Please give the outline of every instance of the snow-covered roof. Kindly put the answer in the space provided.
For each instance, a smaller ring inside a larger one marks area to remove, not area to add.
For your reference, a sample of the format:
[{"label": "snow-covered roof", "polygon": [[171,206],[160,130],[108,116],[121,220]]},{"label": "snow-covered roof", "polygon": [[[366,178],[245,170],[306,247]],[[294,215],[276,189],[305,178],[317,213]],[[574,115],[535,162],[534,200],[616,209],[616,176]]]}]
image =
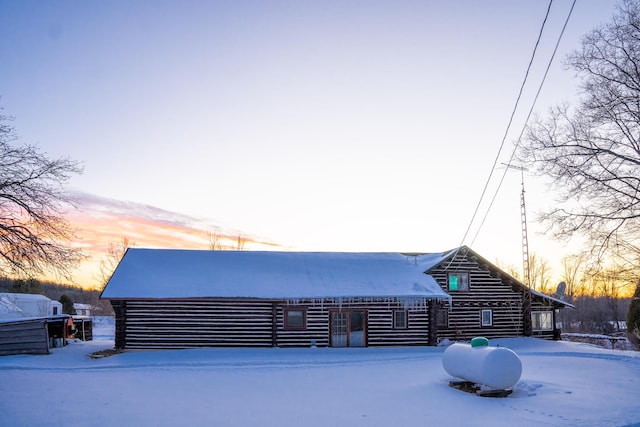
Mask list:
[{"label": "snow-covered roof", "polygon": [[0,293],[0,298],[4,298],[9,300],[15,303],[26,302],[48,302],[53,301],[44,295],[40,294],[13,293]]},{"label": "snow-covered roof", "polygon": [[531,293],[539,297],[548,299],[558,304],[563,305],[567,307],[575,308],[575,306],[554,296],[548,295],[538,291],[531,289]]},{"label": "snow-covered roof", "polygon": [[60,313],[62,309],[62,304],[57,301],[51,300],[44,295],[38,294],[10,293],[0,293],[0,318],[27,317],[36,317],[53,314],[53,307],[57,307]]},{"label": "snow-covered roof", "polygon": [[13,302],[6,296],[4,294],[0,294],[0,319],[5,318],[18,318],[23,316],[23,310],[21,309]]},{"label": "snow-covered roof", "polygon": [[430,275],[423,273],[446,258],[446,253],[411,256],[394,253],[355,253],[187,250],[129,248],[102,293],[102,298],[116,299],[123,298],[192,298],[205,297],[275,299],[383,297],[414,298],[450,298]]}]

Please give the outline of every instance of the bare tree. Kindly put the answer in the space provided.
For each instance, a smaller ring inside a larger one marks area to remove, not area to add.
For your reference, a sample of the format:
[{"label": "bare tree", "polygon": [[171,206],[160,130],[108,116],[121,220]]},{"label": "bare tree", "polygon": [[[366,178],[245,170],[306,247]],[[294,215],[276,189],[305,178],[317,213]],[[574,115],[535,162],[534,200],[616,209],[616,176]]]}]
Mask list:
[{"label": "bare tree", "polygon": [[619,282],[619,273],[613,268],[610,269],[602,270],[593,278],[593,289],[599,296],[604,298],[607,307],[609,311],[609,324],[612,328],[615,323],[616,330],[620,331],[620,325],[619,321],[622,317],[620,295],[620,289],[627,284]]},{"label": "bare tree", "polygon": [[517,266],[513,264],[503,265],[498,261],[497,260],[496,265],[508,274],[514,278],[520,281],[522,281],[522,267],[517,267]]},{"label": "bare tree", "polygon": [[223,236],[219,230],[216,230],[216,231],[208,233],[209,245],[209,249],[212,250],[222,250],[223,246],[222,242]]},{"label": "bare tree", "polygon": [[244,250],[246,243],[248,240],[248,238],[244,235],[241,233],[239,233],[237,237],[236,244],[236,250],[240,251],[243,250]]},{"label": "bare tree", "polygon": [[131,240],[127,237],[123,237],[122,240],[116,243],[110,243],[104,256],[100,261],[98,281],[99,288],[103,290],[128,248],[135,246],[135,241]]},{"label": "bare tree", "polygon": [[529,256],[529,264],[530,286],[535,290],[548,294],[553,293],[554,290],[551,281],[551,270],[548,261],[534,254]]},{"label": "bare tree", "polygon": [[562,272],[562,276],[566,286],[565,291],[565,300],[569,303],[573,303],[576,297],[582,295],[584,292],[584,270],[586,266],[586,256],[583,254],[565,256],[561,261],[563,271]]},{"label": "bare tree", "polygon": [[[551,282],[552,276],[552,271],[548,261],[534,254],[529,256],[529,266],[530,284],[532,289],[548,294],[553,293],[553,286]],[[496,265],[518,281],[523,281],[523,274],[522,267],[519,267],[512,264],[505,265],[499,261],[496,261]]]},{"label": "bare tree", "polygon": [[0,115],[0,274],[33,277],[51,271],[70,279],[70,270],[82,257],[81,251],[68,243],[74,235],[64,216],[64,210],[72,204],[70,198],[64,190],[64,186],[72,175],[81,173],[81,168],[77,162],[67,158],[50,159],[35,146],[17,144],[17,138],[14,128],[8,124],[11,118]]},{"label": "bare tree", "polygon": [[531,164],[538,172],[551,178],[551,187],[557,195],[557,205],[542,216],[557,238],[569,238],[576,233],[584,234],[589,241],[591,254],[599,261],[605,255],[622,255],[637,265],[640,253],[640,1],[623,0],[611,22],[588,33],[582,40],[581,47],[567,57],[567,65],[576,71],[580,81],[580,102],[572,108],[566,105],[554,107],[546,120],[538,119],[530,126],[519,156]]}]

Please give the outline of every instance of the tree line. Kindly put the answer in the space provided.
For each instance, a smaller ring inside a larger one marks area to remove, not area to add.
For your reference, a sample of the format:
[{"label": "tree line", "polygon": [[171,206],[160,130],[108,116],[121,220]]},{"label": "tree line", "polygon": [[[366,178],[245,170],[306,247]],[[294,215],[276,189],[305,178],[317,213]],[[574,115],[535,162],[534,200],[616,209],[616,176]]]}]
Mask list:
[{"label": "tree line", "polygon": [[113,310],[109,301],[99,299],[101,291],[96,289],[86,289],[78,287],[33,279],[16,279],[0,277],[0,293],[18,293],[39,294],[43,295],[52,300],[58,301],[63,304],[63,312],[67,314],[75,314],[73,307],[73,303],[87,304],[92,307],[92,315],[103,316],[113,316]]},{"label": "tree line", "polygon": [[[576,308],[561,309],[558,316],[563,332],[572,332],[606,334],[621,333],[626,332],[626,317],[632,299],[630,295],[635,285],[627,274],[626,270],[620,270],[611,265],[606,268],[597,267],[588,262],[588,256],[584,255],[568,256],[562,259],[560,276],[564,279],[560,282],[553,280],[554,275],[549,262],[536,254],[532,254],[529,260],[531,289],[544,293],[571,304]],[[500,267],[518,280],[522,281],[522,271],[513,265]]]}]

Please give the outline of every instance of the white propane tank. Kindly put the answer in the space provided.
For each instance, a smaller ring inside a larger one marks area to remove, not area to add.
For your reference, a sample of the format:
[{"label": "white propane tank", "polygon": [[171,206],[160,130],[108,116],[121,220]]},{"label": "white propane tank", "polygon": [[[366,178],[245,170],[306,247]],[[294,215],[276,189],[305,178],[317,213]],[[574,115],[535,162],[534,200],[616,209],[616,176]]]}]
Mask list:
[{"label": "white propane tank", "polygon": [[445,371],[450,375],[464,380],[483,385],[496,389],[508,389],[517,383],[522,373],[522,362],[516,353],[506,347],[490,347],[486,338],[478,337],[473,339],[471,344],[455,343],[449,346],[443,354],[442,361]]}]

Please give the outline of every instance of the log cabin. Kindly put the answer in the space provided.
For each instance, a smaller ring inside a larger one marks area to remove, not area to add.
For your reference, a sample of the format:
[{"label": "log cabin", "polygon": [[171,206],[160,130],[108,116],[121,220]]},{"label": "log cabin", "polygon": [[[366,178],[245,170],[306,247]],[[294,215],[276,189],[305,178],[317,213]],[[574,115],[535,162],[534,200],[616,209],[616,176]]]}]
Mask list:
[{"label": "log cabin", "polygon": [[116,315],[115,345],[119,349],[156,349],[210,347],[346,347],[420,345],[437,345],[441,339],[464,340],[480,335],[490,338],[530,335],[551,338],[559,336],[555,326],[555,311],[568,305],[560,300],[531,290],[465,246],[447,252],[424,254],[181,250],[167,249],[128,249],[103,291],[100,298],[110,300]]}]

